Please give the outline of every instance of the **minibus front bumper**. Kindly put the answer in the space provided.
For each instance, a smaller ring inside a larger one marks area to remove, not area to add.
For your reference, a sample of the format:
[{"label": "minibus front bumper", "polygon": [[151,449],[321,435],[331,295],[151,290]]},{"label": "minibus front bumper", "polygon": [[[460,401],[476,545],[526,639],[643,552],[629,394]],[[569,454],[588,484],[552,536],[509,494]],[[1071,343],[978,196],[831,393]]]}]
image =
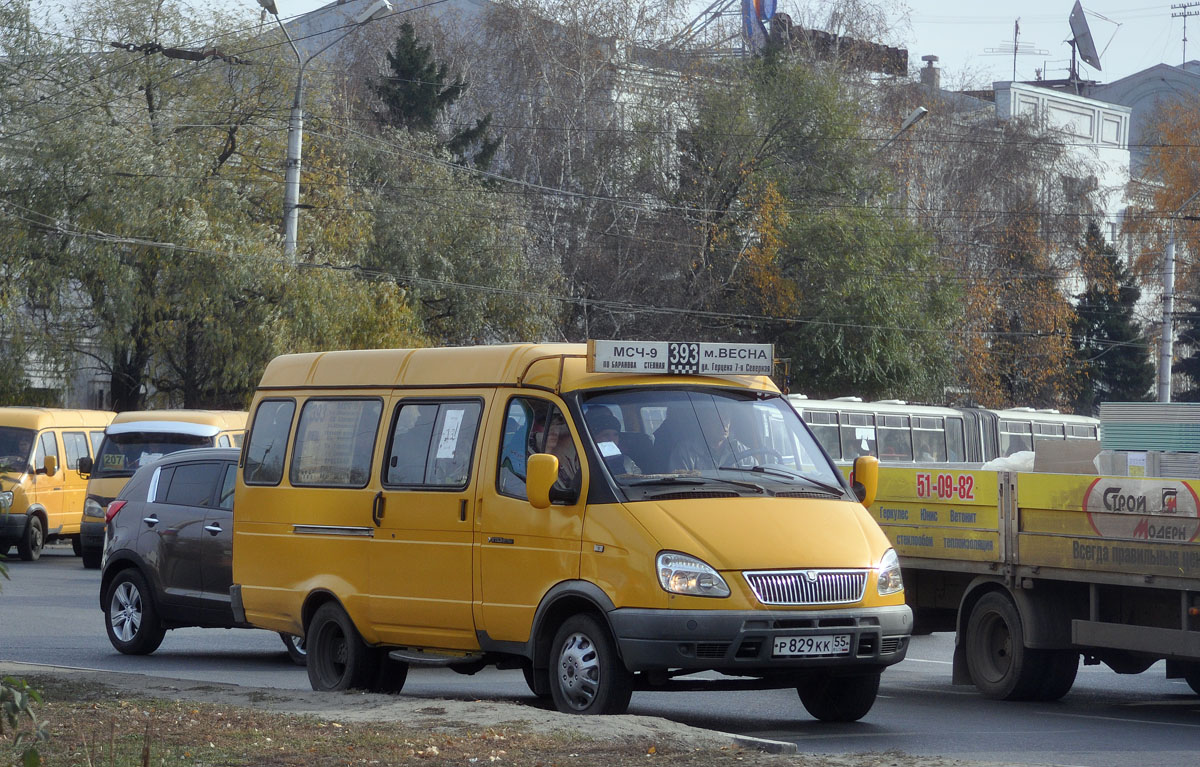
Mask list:
[{"label": "minibus front bumper", "polygon": [[805,611],[684,611],[651,609],[619,608],[607,614],[625,666],[631,671],[710,670],[753,676],[821,669],[886,667],[904,659],[911,634],[912,614],[908,605],[884,607]]}]

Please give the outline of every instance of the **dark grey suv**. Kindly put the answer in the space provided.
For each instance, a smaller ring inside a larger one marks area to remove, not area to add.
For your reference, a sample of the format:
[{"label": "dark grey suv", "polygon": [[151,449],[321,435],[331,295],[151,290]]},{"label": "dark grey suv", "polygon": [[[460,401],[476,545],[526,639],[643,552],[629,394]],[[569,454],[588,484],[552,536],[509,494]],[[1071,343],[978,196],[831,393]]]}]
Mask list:
[{"label": "dark grey suv", "polygon": [[[110,642],[118,651],[128,654],[150,654],[158,647],[168,629],[192,626],[224,628],[247,627],[234,621],[229,592],[232,581],[232,511],[238,449],[226,448],[203,448],[176,452],[138,470],[107,509],[100,596]],[[303,639],[283,635],[289,656],[300,665],[304,662]]]}]

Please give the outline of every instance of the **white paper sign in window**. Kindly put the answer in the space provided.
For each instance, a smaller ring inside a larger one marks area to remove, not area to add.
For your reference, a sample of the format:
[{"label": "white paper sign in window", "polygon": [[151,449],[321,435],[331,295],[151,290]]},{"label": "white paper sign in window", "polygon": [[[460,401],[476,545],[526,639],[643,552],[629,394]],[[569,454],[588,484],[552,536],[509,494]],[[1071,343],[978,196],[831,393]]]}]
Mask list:
[{"label": "white paper sign in window", "polygon": [[442,431],[440,436],[436,455],[437,459],[448,459],[454,457],[464,413],[460,408],[456,410],[448,410],[445,415]]}]

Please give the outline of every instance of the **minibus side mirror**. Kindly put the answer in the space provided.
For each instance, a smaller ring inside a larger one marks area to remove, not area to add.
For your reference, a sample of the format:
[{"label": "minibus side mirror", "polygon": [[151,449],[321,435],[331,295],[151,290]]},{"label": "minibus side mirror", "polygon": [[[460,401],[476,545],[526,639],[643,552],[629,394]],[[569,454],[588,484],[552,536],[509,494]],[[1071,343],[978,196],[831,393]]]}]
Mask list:
[{"label": "minibus side mirror", "polygon": [[57,471],[58,466],[57,461],[57,457],[52,455],[46,455],[43,462],[45,474],[48,476],[53,476]]},{"label": "minibus side mirror", "polygon": [[86,477],[92,472],[93,466],[93,461],[90,457],[85,456],[78,458],[77,470],[80,475]]},{"label": "minibus side mirror", "polygon": [[855,459],[852,473],[850,478],[855,495],[862,504],[869,508],[875,501],[878,485],[879,460],[873,456],[861,456]]},{"label": "minibus side mirror", "polygon": [[533,454],[527,457],[526,492],[531,505],[535,508],[542,509],[549,508],[551,504],[550,494],[552,486],[558,477],[559,462],[556,456],[549,454]]}]

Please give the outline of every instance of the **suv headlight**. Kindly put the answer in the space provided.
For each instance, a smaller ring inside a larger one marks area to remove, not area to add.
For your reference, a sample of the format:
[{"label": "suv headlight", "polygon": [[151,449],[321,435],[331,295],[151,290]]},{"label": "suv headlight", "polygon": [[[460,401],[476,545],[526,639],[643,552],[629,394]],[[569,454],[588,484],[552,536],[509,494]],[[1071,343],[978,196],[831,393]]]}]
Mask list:
[{"label": "suv headlight", "polygon": [[879,572],[877,583],[878,594],[882,596],[893,594],[903,590],[903,584],[899,559],[894,549],[888,549],[882,557],[878,568]]},{"label": "suv headlight", "polygon": [[93,497],[88,497],[84,502],[83,516],[86,517],[104,519],[105,513],[104,509]]},{"label": "suv headlight", "polygon": [[4,491],[0,493],[0,511],[6,511],[12,507],[13,501],[13,491]]},{"label": "suv headlight", "polygon": [[656,559],[656,566],[661,587],[669,593],[709,597],[728,597],[731,592],[726,583],[716,570],[697,558],[675,552],[661,552]]}]

